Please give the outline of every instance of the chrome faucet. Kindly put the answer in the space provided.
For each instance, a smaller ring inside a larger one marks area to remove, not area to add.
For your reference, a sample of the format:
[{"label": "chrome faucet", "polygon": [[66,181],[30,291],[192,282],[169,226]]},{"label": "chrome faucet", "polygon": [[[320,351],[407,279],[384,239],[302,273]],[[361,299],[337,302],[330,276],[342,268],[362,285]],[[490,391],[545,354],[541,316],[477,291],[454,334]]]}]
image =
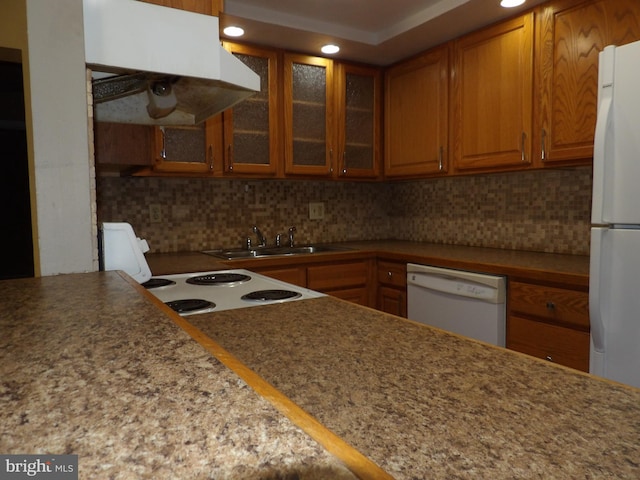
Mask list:
[{"label": "chrome faucet", "polygon": [[294,247],[295,245],[294,237],[294,233],[297,231],[295,226],[291,226],[288,231],[289,243],[289,247]]},{"label": "chrome faucet", "polygon": [[255,233],[257,237],[258,241],[258,246],[262,247],[266,246],[266,239],[257,226],[254,225],[252,229],[253,233]]}]

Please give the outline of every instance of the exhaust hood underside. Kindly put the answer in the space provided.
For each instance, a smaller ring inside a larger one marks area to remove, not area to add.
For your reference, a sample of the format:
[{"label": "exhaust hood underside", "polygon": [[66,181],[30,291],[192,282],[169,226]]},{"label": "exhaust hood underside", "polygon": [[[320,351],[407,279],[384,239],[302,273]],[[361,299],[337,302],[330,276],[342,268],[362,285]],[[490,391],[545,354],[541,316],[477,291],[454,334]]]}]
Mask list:
[{"label": "exhaust hood underside", "polygon": [[92,71],[94,102],[94,117],[97,121],[154,125],[192,125],[197,124],[255,94],[260,88],[260,77],[220,45],[218,18],[132,0],[83,0],[84,17],[85,57],[87,65]]}]

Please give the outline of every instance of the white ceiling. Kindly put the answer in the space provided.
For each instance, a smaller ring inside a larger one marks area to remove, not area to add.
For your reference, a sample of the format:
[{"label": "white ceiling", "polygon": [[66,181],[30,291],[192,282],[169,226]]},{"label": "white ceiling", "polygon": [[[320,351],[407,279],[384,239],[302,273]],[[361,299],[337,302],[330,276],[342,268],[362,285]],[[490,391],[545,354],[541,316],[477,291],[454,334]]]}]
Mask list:
[{"label": "white ceiling", "polygon": [[282,48],[293,51],[320,55],[320,47],[327,43],[336,43],[342,48],[335,58],[383,66],[388,65],[468,32],[531,8],[545,0],[527,0],[523,6],[509,9],[501,8],[498,0],[231,0],[225,0],[225,12],[221,17],[221,27],[232,25],[242,26],[246,32],[241,41]]}]

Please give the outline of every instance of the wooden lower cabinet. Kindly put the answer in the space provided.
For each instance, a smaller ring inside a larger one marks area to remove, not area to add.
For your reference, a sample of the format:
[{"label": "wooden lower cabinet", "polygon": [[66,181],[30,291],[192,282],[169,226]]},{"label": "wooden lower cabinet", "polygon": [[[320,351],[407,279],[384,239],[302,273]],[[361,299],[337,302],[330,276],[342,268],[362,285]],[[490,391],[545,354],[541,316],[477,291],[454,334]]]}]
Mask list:
[{"label": "wooden lower cabinet", "polygon": [[374,304],[369,286],[370,270],[371,261],[367,260],[360,260],[341,263],[335,263],[320,265],[315,265],[307,267],[307,288],[318,291],[366,306],[370,306]]},{"label": "wooden lower cabinet", "polygon": [[355,303],[366,306],[375,306],[374,294],[375,289],[370,281],[372,260],[368,259],[352,261],[319,263],[309,264],[305,263],[266,267],[257,267],[252,265],[242,264],[240,268],[247,268],[257,273],[299,286],[304,287]]},{"label": "wooden lower cabinet", "polygon": [[389,313],[407,318],[406,268],[406,262],[377,261],[377,309]]},{"label": "wooden lower cabinet", "polygon": [[306,268],[302,267],[294,266],[292,267],[272,268],[262,269],[258,268],[254,269],[255,272],[278,280],[302,287],[307,287],[306,274]]},{"label": "wooden lower cabinet", "polygon": [[508,290],[508,312],[506,344],[507,348],[584,371],[589,371],[589,338],[588,291],[510,280]]}]

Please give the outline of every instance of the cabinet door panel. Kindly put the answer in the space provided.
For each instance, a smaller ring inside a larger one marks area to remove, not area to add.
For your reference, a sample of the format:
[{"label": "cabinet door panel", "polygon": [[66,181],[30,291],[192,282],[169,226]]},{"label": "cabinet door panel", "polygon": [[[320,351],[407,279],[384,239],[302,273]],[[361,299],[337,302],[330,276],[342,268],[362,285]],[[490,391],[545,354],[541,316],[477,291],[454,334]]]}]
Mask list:
[{"label": "cabinet door panel", "polygon": [[333,127],[332,117],[333,113],[333,65],[331,60],[315,57],[309,57],[301,55],[287,54],[285,58],[284,71],[284,109],[285,131],[285,172],[293,174],[326,175],[331,174],[331,165],[334,145],[332,137]]},{"label": "cabinet door panel", "polygon": [[338,147],[335,162],[338,175],[344,177],[375,177],[379,174],[380,112],[380,79],[381,75],[379,69],[369,68],[344,64],[338,64],[336,71],[337,125]]},{"label": "cabinet door panel", "polygon": [[544,359],[580,370],[589,371],[589,333],[513,316],[509,316],[507,332],[507,348],[521,352],[539,358]]},{"label": "cabinet door panel", "polygon": [[599,0],[577,4],[576,0],[557,0],[542,7],[539,25],[538,75],[537,80],[541,94],[534,143],[535,159],[543,165],[551,165],[576,160],[580,163],[589,162],[593,154],[593,140],[596,120],[597,102],[598,54],[608,44],[622,45],[640,39],[640,2],[633,0]]},{"label": "cabinet door panel", "polygon": [[531,159],[531,136],[533,80],[533,14],[528,14],[456,40],[453,78],[454,92],[454,119],[453,124],[455,169],[462,170],[528,165]]},{"label": "cabinet door panel", "polygon": [[449,50],[447,45],[426,53],[419,57],[391,68],[386,72],[385,93],[385,156],[384,175],[390,177],[439,173],[445,173],[447,169],[448,131],[448,94]]},{"label": "cabinet door panel", "polygon": [[277,81],[278,56],[275,51],[225,42],[225,48],[260,76],[260,92],[224,112],[224,152],[225,160],[224,169],[225,173],[274,175],[277,170],[277,162],[279,157],[278,100],[279,99]]}]

